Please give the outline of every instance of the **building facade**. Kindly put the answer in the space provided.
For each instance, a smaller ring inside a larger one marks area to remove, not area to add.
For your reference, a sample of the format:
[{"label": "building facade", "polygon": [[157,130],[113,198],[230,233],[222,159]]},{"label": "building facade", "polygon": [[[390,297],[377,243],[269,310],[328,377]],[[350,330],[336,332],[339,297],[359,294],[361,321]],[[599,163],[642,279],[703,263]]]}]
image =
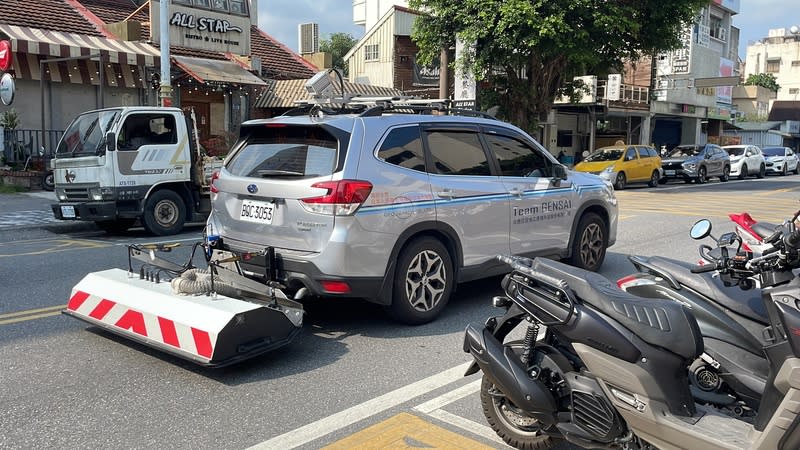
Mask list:
[{"label": "building facade", "polygon": [[745,70],[745,79],[751,75],[765,73],[774,75],[780,88],[774,100],[783,101],[795,101],[800,100],[800,28],[795,26],[790,28],[770,29],[767,37],[747,46]]},{"label": "building facade", "polygon": [[[0,113],[12,107],[19,113],[21,129],[46,131],[21,138],[37,148],[41,145],[50,153],[55,147],[52,136],[63,130],[76,115],[84,111],[104,107],[159,104],[161,40],[160,31],[160,2],[155,0],[40,0],[36,2],[0,2],[0,40],[7,40],[11,46],[13,63],[9,71],[15,79],[17,94],[15,104],[0,107]],[[317,68],[257,28],[257,0],[170,0],[168,18],[170,77],[173,105],[193,110],[196,115],[201,141],[208,143],[238,131],[238,124],[254,115],[254,103],[266,90],[265,78],[281,79],[310,78]]]}]

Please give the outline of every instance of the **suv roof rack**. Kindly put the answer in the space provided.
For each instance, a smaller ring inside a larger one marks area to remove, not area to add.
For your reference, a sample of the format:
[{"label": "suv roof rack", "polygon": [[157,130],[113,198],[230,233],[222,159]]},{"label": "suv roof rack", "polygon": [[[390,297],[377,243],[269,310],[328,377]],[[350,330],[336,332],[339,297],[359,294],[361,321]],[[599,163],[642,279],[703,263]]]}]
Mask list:
[{"label": "suv roof rack", "polygon": [[356,114],[362,117],[371,117],[380,116],[385,113],[406,114],[457,115],[485,118],[497,120],[496,117],[486,112],[455,106],[460,104],[467,105],[474,102],[462,100],[440,99],[422,99],[406,96],[366,97],[346,95],[342,97],[314,98],[295,102],[298,106],[284,113],[283,116],[320,115]]}]

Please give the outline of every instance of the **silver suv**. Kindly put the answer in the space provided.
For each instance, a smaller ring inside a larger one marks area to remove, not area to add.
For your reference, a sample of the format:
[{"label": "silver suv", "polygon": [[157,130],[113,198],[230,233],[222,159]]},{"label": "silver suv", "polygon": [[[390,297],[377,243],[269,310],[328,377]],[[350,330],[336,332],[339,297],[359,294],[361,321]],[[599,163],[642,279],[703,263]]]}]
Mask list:
[{"label": "silver suv", "polygon": [[212,211],[206,227],[221,249],[241,256],[240,269],[250,277],[279,281],[291,291],[305,289],[316,296],[361,298],[386,306],[394,319],[414,325],[431,321],[442,311],[457,283],[504,273],[509,269],[494,258],[498,254],[564,258],[576,266],[596,271],[603,262],[607,247],[616,242],[617,202],[611,185],[594,175],[568,171],[544,148],[519,128],[487,117],[457,115],[454,109],[440,116],[428,110],[420,114],[402,114],[386,105],[355,113],[307,114],[249,121],[241,126],[240,139],[213,180]]}]

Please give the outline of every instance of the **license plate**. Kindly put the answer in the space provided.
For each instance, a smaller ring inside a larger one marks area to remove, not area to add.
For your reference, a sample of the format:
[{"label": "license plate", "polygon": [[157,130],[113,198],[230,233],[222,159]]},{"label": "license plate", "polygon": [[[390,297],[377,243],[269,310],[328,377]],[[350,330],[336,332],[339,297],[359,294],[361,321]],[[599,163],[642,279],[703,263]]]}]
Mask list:
[{"label": "license plate", "polygon": [[60,209],[61,209],[61,213],[63,218],[76,218],[76,214],[75,211],[74,206],[61,206]]},{"label": "license plate", "polygon": [[665,175],[675,175],[676,173],[676,171],[674,170],[665,170]]},{"label": "license plate", "polygon": [[274,203],[268,202],[249,200],[243,200],[240,211],[240,220],[262,224],[271,224],[273,219],[274,207]]}]

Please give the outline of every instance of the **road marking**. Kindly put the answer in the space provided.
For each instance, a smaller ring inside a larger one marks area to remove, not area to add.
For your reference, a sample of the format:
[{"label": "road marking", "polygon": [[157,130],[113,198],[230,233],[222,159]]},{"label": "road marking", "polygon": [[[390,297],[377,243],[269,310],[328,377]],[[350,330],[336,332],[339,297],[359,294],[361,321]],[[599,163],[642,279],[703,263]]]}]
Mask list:
[{"label": "road marking", "polygon": [[49,246],[36,250],[24,251],[20,253],[12,253],[0,254],[0,258],[7,257],[40,255],[67,251],[75,249],[94,249],[107,247],[111,244],[94,242],[86,240],[70,239],[55,239],[47,241],[38,241],[20,242],[23,244],[49,244]]},{"label": "road marking", "polygon": [[12,313],[0,314],[0,325],[3,325],[22,322],[57,315],[67,306],[65,305],[56,306],[15,312]]},{"label": "road marking", "polygon": [[329,416],[250,447],[255,450],[284,449],[292,449],[344,428],[362,420],[399,405],[424,394],[452,383],[462,378],[464,373],[472,362],[468,362],[418,381]]},{"label": "road marking", "polygon": [[439,427],[411,414],[405,413],[400,413],[384,421],[374,425],[323,448],[327,450],[343,450],[355,448],[383,449],[388,448],[420,448],[443,449],[492,449],[490,447],[443,428]]}]

